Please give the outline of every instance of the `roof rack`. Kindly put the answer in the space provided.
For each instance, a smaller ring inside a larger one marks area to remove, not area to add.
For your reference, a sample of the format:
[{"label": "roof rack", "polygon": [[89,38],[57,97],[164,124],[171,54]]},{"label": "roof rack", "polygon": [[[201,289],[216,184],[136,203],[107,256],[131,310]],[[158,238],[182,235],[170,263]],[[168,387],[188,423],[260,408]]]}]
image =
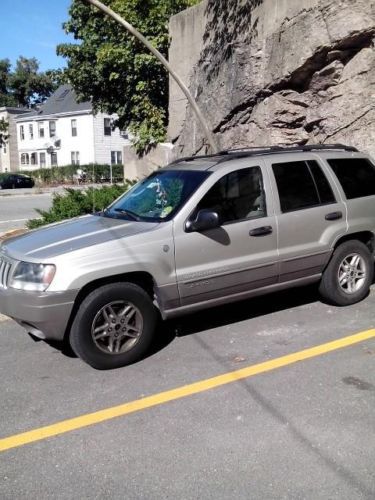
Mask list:
[{"label": "roof rack", "polygon": [[316,144],[302,145],[280,146],[248,147],[223,150],[217,153],[208,155],[189,156],[178,159],[172,162],[171,164],[176,164],[187,161],[193,161],[205,159],[215,159],[216,157],[218,163],[226,162],[232,159],[266,154],[295,152],[306,152],[326,150],[334,150],[354,152],[358,152],[358,149],[352,146],[342,145],[344,144]]},{"label": "roof rack", "polygon": [[227,154],[241,152],[252,152],[257,153],[259,150],[272,152],[287,151],[301,151],[324,150],[341,150],[357,152],[358,151],[356,148],[338,143],[334,144],[314,144],[282,146],[248,147],[232,149],[224,150],[219,152],[219,154]]}]

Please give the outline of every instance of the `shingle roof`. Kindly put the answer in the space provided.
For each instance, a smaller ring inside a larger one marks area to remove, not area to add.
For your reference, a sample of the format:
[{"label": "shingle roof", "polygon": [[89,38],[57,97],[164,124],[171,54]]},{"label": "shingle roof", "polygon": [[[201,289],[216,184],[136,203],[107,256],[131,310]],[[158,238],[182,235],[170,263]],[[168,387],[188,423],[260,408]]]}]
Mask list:
[{"label": "shingle roof", "polygon": [[92,110],[92,105],[90,101],[78,103],[76,94],[71,85],[66,84],[59,87],[48,99],[40,108],[37,113],[37,116],[50,115],[64,113],[81,111],[86,110]]}]

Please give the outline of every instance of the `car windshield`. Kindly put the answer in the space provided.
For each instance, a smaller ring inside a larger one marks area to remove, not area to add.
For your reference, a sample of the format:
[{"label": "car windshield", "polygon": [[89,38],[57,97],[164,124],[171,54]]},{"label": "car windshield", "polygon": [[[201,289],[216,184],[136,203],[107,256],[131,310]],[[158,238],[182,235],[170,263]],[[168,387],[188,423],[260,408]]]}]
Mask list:
[{"label": "car windshield", "polygon": [[190,170],[192,171],[175,170],[159,170],[150,175],[149,177],[135,185],[134,187],[111,205],[101,214],[105,216],[117,218],[123,217],[133,220],[151,221],[149,222],[169,220],[178,211],[197,188],[210,174],[206,171]]}]

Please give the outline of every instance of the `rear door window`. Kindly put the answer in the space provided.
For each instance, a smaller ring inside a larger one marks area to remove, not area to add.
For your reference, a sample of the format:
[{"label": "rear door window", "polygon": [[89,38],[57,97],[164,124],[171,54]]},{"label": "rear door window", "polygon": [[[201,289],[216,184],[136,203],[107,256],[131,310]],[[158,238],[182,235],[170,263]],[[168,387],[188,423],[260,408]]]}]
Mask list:
[{"label": "rear door window", "polygon": [[347,159],[331,159],[327,160],[338,179],[343,189],[347,199],[351,199],[375,195],[375,166],[368,160],[364,158],[349,158]]},{"label": "rear door window", "polygon": [[275,177],[280,199],[281,212],[287,212],[332,203],[336,201],[330,185],[321,168],[316,161],[298,161],[296,162],[290,162],[273,164],[272,166]]}]

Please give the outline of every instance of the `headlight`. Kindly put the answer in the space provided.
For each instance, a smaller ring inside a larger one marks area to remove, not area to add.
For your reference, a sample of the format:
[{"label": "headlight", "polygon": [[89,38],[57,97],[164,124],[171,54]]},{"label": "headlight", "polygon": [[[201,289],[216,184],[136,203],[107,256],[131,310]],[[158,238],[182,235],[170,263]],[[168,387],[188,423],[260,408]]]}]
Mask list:
[{"label": "headlight", "polygon": [[34,291],[45,291],[51,283],[55,274],[56,266],[49,264],[39,264],[24,262],[19,262],[16,267],[11,277],[9,285],[10,287],[18,289]]}]

